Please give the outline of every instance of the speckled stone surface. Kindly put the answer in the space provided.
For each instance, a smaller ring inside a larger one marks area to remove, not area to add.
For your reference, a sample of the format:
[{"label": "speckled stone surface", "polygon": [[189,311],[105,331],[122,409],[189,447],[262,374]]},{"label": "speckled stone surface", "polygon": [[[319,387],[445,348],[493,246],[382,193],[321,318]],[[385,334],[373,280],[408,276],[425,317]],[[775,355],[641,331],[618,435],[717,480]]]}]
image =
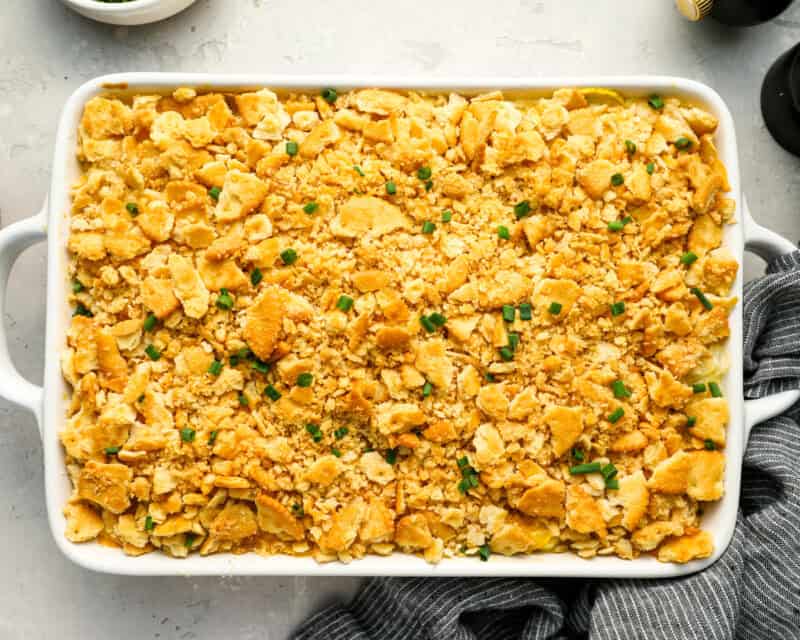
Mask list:
[{"label": "speckled stone surface", "polygon": [[[457,76],[661,73],[688,76],[715,87],[732,109],[738,133],[743,183],[756,219],[795,240],[799,238],[800,161],[781,150],[770,138],[761,119],[758,96],[761,79],[772,60],[800,39],[800,2],[770,24],[746,30],[731,30],[712,23],[692,25],[680,18],[670,0],[453,0],[389,2],[382,0],[201,0],[181,15],[149,27],[118,28],[93,23],[71,13],[56,0],[6,0],[0,4],[0,221],[3,226],[37,211],[48,185],[57,116],[66,97],[86,79],[109,72],[162,70],[218,72],[339,73]],[[75,567],[56,550],[45,517],[41,446],[32,416],[0,400],[0,639],[41,640],[188,638],[237,640],[282,638],[313,609],[334,598],[347,598],[358,585],[357,579],[251,578],[135,578],[98,575]],[[6,318],[11,351],[21,371],[33,381],[41,381],[44,322],[45,250],[38,246],[25,253],[12,274]],[[748,277],[758,272],[759,263],[754,258],[745,263]]]}]

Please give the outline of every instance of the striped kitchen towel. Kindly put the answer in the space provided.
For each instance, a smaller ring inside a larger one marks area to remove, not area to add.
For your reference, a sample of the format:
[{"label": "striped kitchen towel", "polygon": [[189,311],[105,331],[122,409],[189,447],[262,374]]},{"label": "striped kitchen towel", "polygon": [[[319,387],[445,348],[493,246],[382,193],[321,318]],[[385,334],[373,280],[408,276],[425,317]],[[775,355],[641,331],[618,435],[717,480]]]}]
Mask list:
[{"label": "striped kitchen towel", "polygon": [[[683,578],[661,581],[476,579],[370,579],[349,605],[334,604],[314,615],[295,633],[296,640],[463,640],[478,639],[497,640],[516,639],[533,640],[579,638],[625,640],[741,639],[748,640],[800,639],[800,406],[796,405],[786,413],[754,428],[745,457],[740,512],[732,544],[718,562],[703,572]],[[744,295],[745,395],[754,398],[800,386],[800,251],[772,260],[765,276],[746,285]]]}]

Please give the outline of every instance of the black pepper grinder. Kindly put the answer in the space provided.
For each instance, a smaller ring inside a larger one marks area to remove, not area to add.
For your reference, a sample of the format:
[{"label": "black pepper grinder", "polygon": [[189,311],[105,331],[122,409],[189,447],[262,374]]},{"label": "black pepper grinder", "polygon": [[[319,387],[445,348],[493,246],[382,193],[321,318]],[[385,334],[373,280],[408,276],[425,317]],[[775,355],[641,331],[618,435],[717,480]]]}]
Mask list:
[{"label": "black pepper grinder", "polygon": [[771,20],[782,12],[791,4],[792,0],[676,0],[676,4],[680,12],[689,20],[697,21],[709,16],[721,23],[733,26],[751,26]]},{"label": "black pepper grinder", "polygon": [[766,126],[775,140],[788,151],[800,157],[800,42],[778,58],[766,74],[761,91],[761,109]]}]

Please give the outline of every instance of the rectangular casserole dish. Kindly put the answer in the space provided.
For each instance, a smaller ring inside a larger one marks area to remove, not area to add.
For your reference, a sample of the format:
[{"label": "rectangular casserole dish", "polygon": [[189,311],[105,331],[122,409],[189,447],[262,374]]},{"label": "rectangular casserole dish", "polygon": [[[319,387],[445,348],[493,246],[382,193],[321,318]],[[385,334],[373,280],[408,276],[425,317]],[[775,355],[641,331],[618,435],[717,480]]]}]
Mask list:
[{"label": "rectangular casserole dish", "polygon": [[[723,500],[707,505],[703,526],[713,534],[715,550],[711,557],[681,565],[661,563],[651,556],[630,561],[612,557],[597,557],[587,561],[573,554],[544,553],[512,557],[494,556],[490,562],[479,562],[474,558],[446,559],[437,565],[430,565],[421,558],[397,553],[388,557],[370,556],[348,563],[319,564],[310,557],[220,554],[179,560],[157,553],[134,558],[96,543],[74,545],[64,537],[65,520],[62,511],[71,491],[58,434],[62,427],[69,391],[60,371],[60,356],[71,314],[67,301],[66,250],[70,188],[81,172],[76,156],[78,123],[85,103],[95,95],[116,92],[170,93],[176,87],[227,90],[244,90],[256,88],[318,90],[326,85],[342,89],[377,87],[420,90],[432,92],[457,90],[471,95],[497,89],[516,93],[543,94],[560,87],[606,87],[626,95],[673,94],[709,109],[719,120],[716,142],[732,186],[730,195],[738,204],[737,224],[726,227],[723,243],[741,264],[745,247],[766,258],[795,249],[791,242],[757,225],[748,214],[741,190],[735,134],[731,114],[718,94],[705,85],[687,79],[654,76],[517,79],[430,80],[409,78],[299,77],[133,73],[99,77],[84,84],[67,101],[59,123],[49,195],[40,213],[0,230],[0,284],[5,288],[14,259],[25,247],[48,238],[48,279],[44,387],[35,386],[18,375],[10,360],[4,334],[0,334],[0,396],[30,409],[35,415],[43,438],[47,510],[56,545],[74,562],[92,570],[125,575],[288,575],[501,576],[650,578],[674,577],[698,571],[711,564],[724,552],[732,537],[737,513],[743,453],[751,426],[779,413],[796,401],[800,391],[792,391],[756,401],[744,401],[742,389],[742,302],[730,314],[731,335],[727,345],[731,366],[722,386],[730,407]],[[741,269],[731,293],[742,300]],[[4,289],[0,293],[0,313],[4,311]]]}]

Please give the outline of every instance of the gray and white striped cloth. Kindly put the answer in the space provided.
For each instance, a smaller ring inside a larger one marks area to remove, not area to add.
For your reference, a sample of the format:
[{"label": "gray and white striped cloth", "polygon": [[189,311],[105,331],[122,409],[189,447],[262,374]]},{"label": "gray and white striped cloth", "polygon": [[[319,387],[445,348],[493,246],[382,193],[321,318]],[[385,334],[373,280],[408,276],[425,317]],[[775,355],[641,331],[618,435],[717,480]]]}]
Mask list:
[{"label": "gray and white striped cloth", "polygon": [[[430,640],[514,639],[534,640],[580,638],[611,640],[680,640],[695,639],[784,640],[800,638],[800,406],[795,405],[784,415],[757,426],[752,433],[745,457],[740,512],[732,544],[719,561],[702,573],[671,580],[604,581],[495,579],[370,579],[350,604],[334,604],[314,615],[294,635],[295,640]],[[746,285],[744,295],[745,395],[754,398],[800,386],[800,251],[772,260],[765,276]]]}]

